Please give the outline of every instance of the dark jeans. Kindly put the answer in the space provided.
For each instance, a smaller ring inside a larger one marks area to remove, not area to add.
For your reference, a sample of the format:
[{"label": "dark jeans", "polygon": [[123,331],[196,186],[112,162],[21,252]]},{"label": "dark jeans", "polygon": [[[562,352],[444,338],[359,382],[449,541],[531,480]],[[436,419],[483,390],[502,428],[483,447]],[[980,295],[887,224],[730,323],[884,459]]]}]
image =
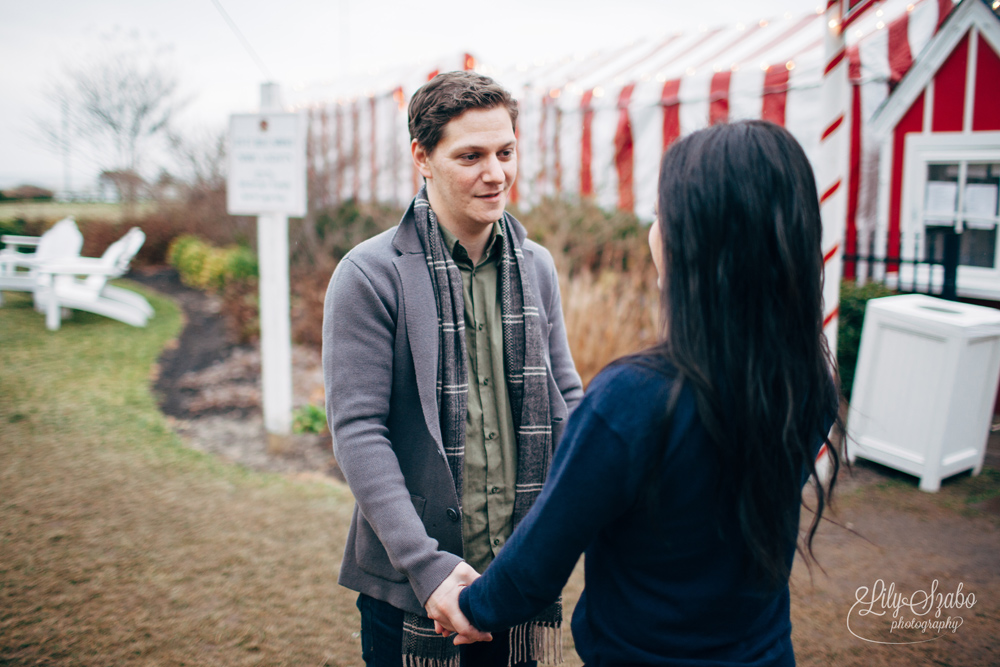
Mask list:
[{"label": "dark jeans", "polygon": [[[402,641],[404,612],[385,602],[360,594],[356,603],[361,615],[362,657],[367,667],[401,667],[403,663],[402,658]],[[461,667],[506,667],[508,662],[509,646],[508,631],[493,633],[493,641],[461,646]],[[537,667],[537,662],[518,663],[516,667]]]}]

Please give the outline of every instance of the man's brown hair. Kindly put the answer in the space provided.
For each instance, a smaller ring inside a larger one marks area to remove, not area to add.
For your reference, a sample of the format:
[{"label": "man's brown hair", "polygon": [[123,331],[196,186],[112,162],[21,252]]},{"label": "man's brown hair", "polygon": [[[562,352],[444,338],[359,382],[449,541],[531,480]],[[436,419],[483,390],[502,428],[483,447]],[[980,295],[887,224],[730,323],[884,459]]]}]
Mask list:
[{"label": "man's brown hair", "polygon": [[512,127],[516,128],[518,112],[517,102],[512,97],[509,92],[490,78],[471,71],[453,71],[439,74],[416,91],[408,106],[408,124],[411,140],[415,139],[430,155],[442,137],[444,128],[449,121],[471,109],[491,109],[502,105],[510,115]]}]

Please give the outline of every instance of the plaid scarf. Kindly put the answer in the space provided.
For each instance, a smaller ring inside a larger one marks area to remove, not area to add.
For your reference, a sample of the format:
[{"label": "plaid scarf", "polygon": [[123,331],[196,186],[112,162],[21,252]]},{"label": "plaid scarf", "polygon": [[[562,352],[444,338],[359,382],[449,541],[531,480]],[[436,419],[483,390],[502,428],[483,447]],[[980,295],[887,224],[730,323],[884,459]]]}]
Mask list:
[{"label": "plaid scarf", "polygon": [[[499,271],[505,374],[517,441],[517,479],[512,520],[515,526],[523,519],[540,493],[549,468],[552,450],[552,434],[546,368],[543,352],[539,313],[530,278],[525,270],[522,250],[513,243],[514,218],[505,212],[501,222],[504,226],[501,266]],[[468,377],[464,322],[463,276],[446,248],[424,186],[418,193],[411,208],[413,219],[426,256],[437,307],[439,327],[439,345],[437,395],[443,444],[454,481],[460,508],[463,494],[464,450],[468,400]],[[512,628],[510,634],[510,664],[531,660],[561,662],[562,600],[558,600],[529,622]],[[433,621],[422,615],[407,613],[404,618],[403,651],[406,667],[460,667],[460,652],[451,639],[435,634]]]}]

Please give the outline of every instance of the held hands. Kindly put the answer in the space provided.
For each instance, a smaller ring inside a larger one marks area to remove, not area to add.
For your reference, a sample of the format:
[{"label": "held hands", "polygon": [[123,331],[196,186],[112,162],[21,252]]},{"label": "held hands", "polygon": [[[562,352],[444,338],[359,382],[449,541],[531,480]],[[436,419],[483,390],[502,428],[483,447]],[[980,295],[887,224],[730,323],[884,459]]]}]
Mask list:
[{"label": "held hands", "polygon": [[435,621],[435,631],[447,637],[453,634],[457,635],[454,641],[456,645],[492,640],[492,635],[478,630],[471,625],[459,607],[459,595],[462,589],[480,576],[470,565],[463,561],[457,565],[451,573],[428,598],[425,608],[430,618]]}]

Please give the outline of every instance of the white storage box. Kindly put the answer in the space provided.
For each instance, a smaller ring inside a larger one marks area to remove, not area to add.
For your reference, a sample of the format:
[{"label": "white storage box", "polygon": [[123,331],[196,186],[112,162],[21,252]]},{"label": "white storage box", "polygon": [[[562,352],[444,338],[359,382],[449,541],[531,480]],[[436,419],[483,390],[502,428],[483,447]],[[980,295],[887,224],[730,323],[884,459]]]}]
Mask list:
[{"label": "white storage box", "polygon": [[924,295],[903,295],[870,300],[867,304],[849,414],[847,453],[850,460],[861,457],[919,477],[921,490],[933,492],[939,490],[941,479],[971,468],[976,475],[982,468],[1000,372],[1000,310],[942,300]]}]

